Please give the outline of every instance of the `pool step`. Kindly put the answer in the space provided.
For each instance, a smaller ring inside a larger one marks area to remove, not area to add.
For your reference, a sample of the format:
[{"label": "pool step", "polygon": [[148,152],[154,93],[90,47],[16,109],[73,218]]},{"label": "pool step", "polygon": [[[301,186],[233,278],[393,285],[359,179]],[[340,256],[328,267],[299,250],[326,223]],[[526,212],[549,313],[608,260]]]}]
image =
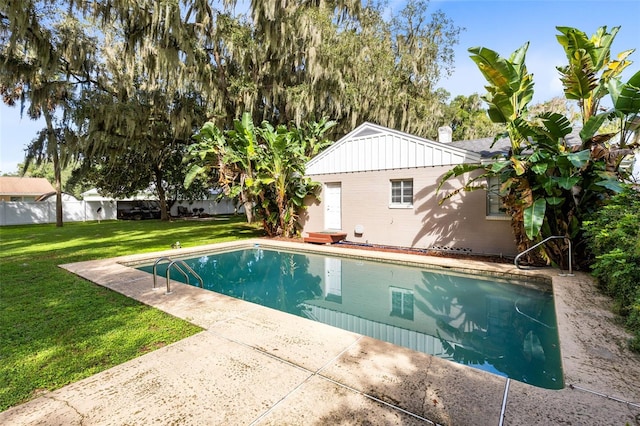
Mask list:
[{"label": "pool step", "polygon": [[347,235],[346,233],[332,232],[309,232],[307,237],[304,237],[303,241],[307,243],[322,244],[332,244],[340,241],[345,239]]}]

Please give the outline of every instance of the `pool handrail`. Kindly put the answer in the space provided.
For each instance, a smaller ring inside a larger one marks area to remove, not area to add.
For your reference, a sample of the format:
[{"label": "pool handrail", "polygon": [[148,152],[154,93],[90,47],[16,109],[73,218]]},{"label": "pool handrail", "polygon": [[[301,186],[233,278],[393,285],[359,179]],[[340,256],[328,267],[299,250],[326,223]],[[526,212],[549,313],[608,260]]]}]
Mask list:
[{"label": "pool handrail", "polygon": [[555,239],[565,239],[568,243],[568,274],[559,274],[562,276],[574,276],[572,268],[572,244],[570,238],[565,236],[550,236],[524,251],[520,253],[515,257],[514,262],[515,266],[519,269],[523,269],[518,262],[520,257],[536,248],[550,240]]},{"label": "pool handrail", "polygon": [[183,261],[178,259],[179,260],[170,259],[172,258],[164,256],[157,259],[154,264],[153,269],[153,289],[155,290],[157,286],[157,266],[160,262],[165,261],[169,262],[166,273],[167,285],[167,290],[165,294],[171,294],[170,287],[170,270],[173,265],[176,269],[185,276],[186,282],[189,285],[189,277],[187,273],[180,267],[180,265],[184,266],[188,271],[198,279],[201,288],[204,288],[204,283],[202,278],[187,264]]},{"label": "pool handrail", "polygon": [[198,279],[201,288],[204,288],[204,283],[202,278],[187,264],[182,260],[178,259],[176,260],[172,260],[169,264],[167,268],[166,275],[166,281],[167,289],[165,294],[171,294],[170,287],[170,271],[172,266],[175,266],[177,270],[183,274],[186,279],[186,283],[189,284],[189,279],[188,274],[181,269],[180,266],[184,267],[193,275]]},{"label": "pool handrail", "polygon": [[165,261],[171,262],[172,260],[171,258],[164,256],[163,257],[159,257],[155,262],[153,268],[153,289],[155,290],[157,286],[157,266],[160,262]]}]

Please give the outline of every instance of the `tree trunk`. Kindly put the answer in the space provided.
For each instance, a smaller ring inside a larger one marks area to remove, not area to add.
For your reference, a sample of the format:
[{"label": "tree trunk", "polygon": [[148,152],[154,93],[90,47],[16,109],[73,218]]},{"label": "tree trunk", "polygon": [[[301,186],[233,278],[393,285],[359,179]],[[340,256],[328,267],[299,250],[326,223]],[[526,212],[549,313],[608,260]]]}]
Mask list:
[{"label": "tree trunk", "polygon": [[63,227],[63,211],[62,198],[61,181],[61,177],[60,162],[57,153],[57,148],[54,157],[54,172],[55,178],[56,200],[56,227]]},{"label": "tree trunk", "polygon": [[255,219],[253,210],[255,206],[255,202],[254,202],[250,200],[245,200],[244,202],[243,200],[243,205],[247,219],[247,222],[251,224],[252,223],[253,223]]},{"label": "tree trunk", "polygon": [[46,108],[43,108],[43,115],[44,115],[47,127],[47,146],[53,161],[56,196],[56,227],[63,227],[63,210],[62,201],[61,166],[57,140],[53,126],[51,114]]},{"label": "tree trunk", "polygon": [[159,218],[163,221],[168,221],[169,219],[166,196],[166,192],[162,184],[163,179],[162,170],[155,168],[154,173],[156,182],[155,183],[158,196],[159,204],[160,202],[161,218]]},{"label": "tree trunk", "polygon": [[286,237],[290,237],[290,231],[288,225],[286,221],[286,214],[287,212],[284,198],[285,198],[284,194],[278,194],[277,199],[277,203],[279,218],[279,227],[276,231],[278,236],[283,235]]},{"label": "tree trunk", "polygon": [[248,223],[253,223],[255,218],[254,217],[254,213],[255,201],[247,195],[246,191],[241,191],[240,196],[240,200],[245,210],[245,213]]}]

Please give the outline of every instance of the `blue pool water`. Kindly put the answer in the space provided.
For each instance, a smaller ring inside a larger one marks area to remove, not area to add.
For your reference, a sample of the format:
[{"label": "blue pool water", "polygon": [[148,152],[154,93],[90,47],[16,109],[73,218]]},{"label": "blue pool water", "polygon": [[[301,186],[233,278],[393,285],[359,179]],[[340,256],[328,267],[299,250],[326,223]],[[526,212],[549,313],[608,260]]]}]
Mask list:
[{"label": "blue pool water", "polygon": [[[551,292],[508,282],[475,276],[422,269],[415,267],[306,253],[271,250],[256,248],[204,255],[183,260],[204,279],[206,289],[335,326],[544,388],[559,389],[563,387],[560,353],[553,298]],[[167,263],[158,265],[158,277],[165,277]],[[183,282],[185,277],[172,269],[171,278]],[[137,268],[152,273],[152,266],[144,266]],[[190,283],[198,285],[196,278],[190,278]]]}]

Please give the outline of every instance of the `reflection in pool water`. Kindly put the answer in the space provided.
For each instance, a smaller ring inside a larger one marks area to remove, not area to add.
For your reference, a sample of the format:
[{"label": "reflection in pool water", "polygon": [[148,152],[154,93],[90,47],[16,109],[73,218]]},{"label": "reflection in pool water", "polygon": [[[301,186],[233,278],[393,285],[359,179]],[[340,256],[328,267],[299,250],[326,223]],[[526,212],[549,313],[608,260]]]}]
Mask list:
[{"label": "reflection in pool water", "polygon": [[[550,292],[478,276],[427,270],[403,265],[326,256],[310,253],[300,253],[254,248],[204,255],[185,260],[204,280],[206,289],[335,326],[541,387],[559,389],[563,387],[560,353],[553,298]],[[172,279],[184,282],[184,277],[172,270]],[[160,264],[157,272],[164,277],[167,264]],[[152,266],[138,268],[151,273]]]}]

